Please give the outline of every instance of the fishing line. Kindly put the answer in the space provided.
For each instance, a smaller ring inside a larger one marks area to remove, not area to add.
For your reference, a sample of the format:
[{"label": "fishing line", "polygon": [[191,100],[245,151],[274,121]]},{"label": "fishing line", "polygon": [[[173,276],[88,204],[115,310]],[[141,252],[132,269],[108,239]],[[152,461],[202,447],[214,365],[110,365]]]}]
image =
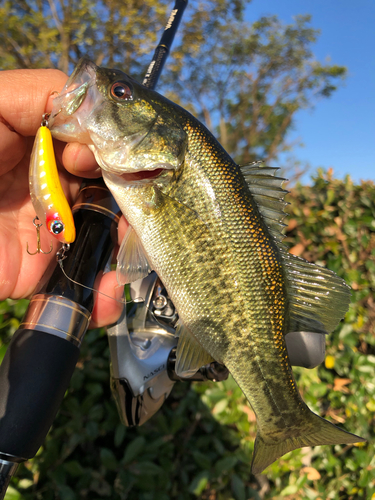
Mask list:
[{"label": "fishing line", "polygon": [[[56,255],[56,259],[60,267],[62,272],[67,279],[73,283],[84,288],[95,292],[113,300],[117,302],[125,305],[133,302],[136,303],[144,302],[145,299],[141,297],[137,297],[133,299],[128,300],[124,299],[117,299],[96,289],[83,284],[69,277],[64,269],[63,264],[63,260],[67,257],[63,254],[61,257],[61,250]],[[122,287],[119,285],[115,289]],[[64,247],[62,250],[65,251]]]},{"label": "fishing line", "polygon": [[[121,300],[115,298],[96,289],[83,284],[75,280],[68,276],[63,266],[63,261],[66,257],[65,252],[69,246],[64,244],[60,250],[56,253],[56,259],[60,267],[62,272],[67,279],[73,283],[77,285],[102,295],[105,297],[113,300],[124,305],[130,304],[132,303],[136,304],[144,302],[144,306],[151,315],[156,322],[160,327],[164,328],[165,326],[159,319],[150,308],[149,306],[145,304],[145,299],[142,297],[131,298],[128,300],[125,298]],[[121,288],[121,285],[119,285],[114,289]]]}]

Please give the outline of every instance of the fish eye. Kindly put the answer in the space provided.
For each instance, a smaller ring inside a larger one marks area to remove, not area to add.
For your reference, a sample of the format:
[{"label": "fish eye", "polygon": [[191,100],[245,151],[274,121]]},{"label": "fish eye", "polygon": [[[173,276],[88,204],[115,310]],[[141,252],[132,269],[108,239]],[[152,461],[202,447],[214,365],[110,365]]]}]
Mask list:
[{"label": "fish eye", "polygon": [[57,220],[55,220],[51,223],[50,228],[53,234],[60,234],[64,229],[64,225],[61,221]]},{"label": "fish eye", "polygon": [[127,100],[132,99],[132,92],[130,88],[127,85],[122,82],[117,82],[112,85],[110,92],[111,96],[117,99],[122,100]]}]

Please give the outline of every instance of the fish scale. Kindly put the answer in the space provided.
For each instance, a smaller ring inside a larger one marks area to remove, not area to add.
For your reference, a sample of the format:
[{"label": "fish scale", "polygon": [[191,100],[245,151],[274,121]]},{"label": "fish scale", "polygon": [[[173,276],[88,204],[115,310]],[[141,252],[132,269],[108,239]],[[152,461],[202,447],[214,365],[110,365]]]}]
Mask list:
[{"label": "fish scale", "polygon": [[[258,164],[239,167],[204,126],[188,112],[157,93],[145,88],[120,71],[101,68],[84,58],[79,64],[60,95],[54,101],[52,132],[57,138],[67,141],[82,140],[94,152],[105,181],[134,232],[134,237],[125,238],[119,253],[124,261],[117,264],[123,269],[137,269],[138,262],[125,262],[143,251],[147,266],[132,274],[132,279],[141,278],[152,268],[157,272],[177,310],[180,319],[176,334],[179,338],[176,356],[177,374],[194,373],[200,366],[195,363],[212,358],[225,364],[250,402],[257,419],[257,431],[252,466],[253,473],[259,473],[280,456],[299,447],[326,444],[355,443],[363,439],[340,429],[312,412],[303,401],[296,386],[287,353],[285,335],[298,329],[319,334],[331,332],[346,312],[350,301],[350,291],[346,284],[331,271],[321,268],[289,254],[282,244],[285,192],[281,187],[282,179],[275,177],[275,170]],[[110,93],[115,84],[124,87],[124,94],[132,97],[122,100]],[[138,174],[144,171],[149,174],[142,180]]]}]

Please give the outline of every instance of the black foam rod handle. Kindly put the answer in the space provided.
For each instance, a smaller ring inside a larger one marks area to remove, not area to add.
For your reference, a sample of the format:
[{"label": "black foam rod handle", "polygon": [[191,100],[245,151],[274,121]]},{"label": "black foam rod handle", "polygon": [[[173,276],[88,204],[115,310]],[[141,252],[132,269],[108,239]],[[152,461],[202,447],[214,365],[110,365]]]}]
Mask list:
[{"label": "black foam rod handle", "polygon": [[54,335],[34,330],[22,330],[15,333],[12,339],[0,368],[0,452],[21,459],[28,459],[34,456],[42,444],[55,417],[63,398],[79,356],[79,348],[74,344]]}]

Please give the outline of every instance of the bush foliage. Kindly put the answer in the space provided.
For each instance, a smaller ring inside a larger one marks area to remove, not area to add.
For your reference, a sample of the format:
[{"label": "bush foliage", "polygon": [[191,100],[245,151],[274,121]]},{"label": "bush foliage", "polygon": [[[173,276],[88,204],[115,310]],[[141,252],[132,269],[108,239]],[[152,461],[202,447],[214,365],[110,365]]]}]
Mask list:
[{"label": "bush foliage", "polygon": [[[79,499],[148,500],[187,500],[198,498],[209,500],[286,499],[375,499],[375,462],[374,433],[375,389],[375,311],[373,294],[375,287],[375,185],[369,181],[354,186],[349,177],[343,181],[334,179],[330,173],[319,172],[310,186],[297,185],[289,194],[290,214],[286,240],[291,246],[291,252],[334,270],[352,286],[352,303],[344,321],[327,339],[326,363],[313,370],[294,369],[299,387],[305,401],[315,412],[350,431],[367,438],[368,442],[360,445],[325,446],[291,452],[269,467],[264,474],[254,478],[249,472],[256,431],[255,418],[239,388],[231,378],[222,383],[177,383],[161,411],[141,428],[129,429],[121,425],[109,387],[109,352],[105,330],[91,330],[85,337],[79,361],[61,408],[47,439],[35,458],[21,465],[6,500],[75,500]],[[27,300],[0,302],[1,350],[2,355],[27,306]]]}]

